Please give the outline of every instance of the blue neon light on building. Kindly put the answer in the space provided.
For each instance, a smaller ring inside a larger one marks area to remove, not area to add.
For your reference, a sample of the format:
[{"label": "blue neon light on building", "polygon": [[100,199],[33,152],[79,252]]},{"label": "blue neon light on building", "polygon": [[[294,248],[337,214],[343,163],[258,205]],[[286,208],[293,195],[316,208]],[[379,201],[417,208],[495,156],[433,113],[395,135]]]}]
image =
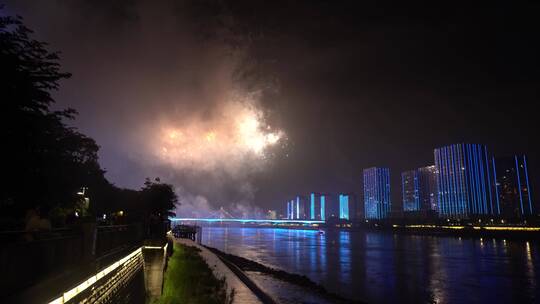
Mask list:
[{"label": "blue neon light on building", "polygon": [[300,219],[300,198],[301,197],[297,196],[296,201],[296,219]]},{"label": "blue neon light on building", "polygon": [[535,214],[531,198],[531,191],[529,183],[529,178],[526,155],[515,155],[511,157],[498,157],[492,159],[494,177],[496,182],[495,187],[496,206],[502,219],[516,220],[524,218]]},{"label": "blue neon light on building", "polygon": [[401,176],[402,180],[402,187],[403,211],[407,212],[416,211],[437,211],[438,188],[436,168],[434,165],[430,165],[413,170],[402,172]]},{"label": "blue neon light on building", "polygon": [[320,208],[321,220],[324,221],[325,221],[325,195],[321,195],[320,200],[320,204],[321,204]]},{"label": "blue neon light on building", "polygon": [[350,203],[349,199],[349,195],[340,194],[339,197],[339,208],[340,214],[339,218],[342,219],[348,220],[350,219],[349,210],[349,203]]},{"label": "blue neon light on building", "polygon": [[287,202],[287,219],[291,219],[291,206],[290,202]]},{"label": "blue neon light on building", "polygon": [[315,219],[315,193],[311,193],[310,198],[310,219]]},{"label": "blue neon light on building", "polygon": [[435,165],[437,169],[438,179],[438,209],[440,217],[453,218],[468,218],[478,216],[485,216],[498,214],[497,202],[492,198],[496,194],[492,192],[495,184],[492,173],[494,169],[490,164],[486,146],[477,144],[456,144],[439,148],[434,150],[435,160]]},{"label": "blue neon light on building", "polygon": [[391,210],[390,185],[390,170],[387,168],[371,167],[373,168],[364,169],[363,173],[364,183],[364,213],[366,219],[382,219],[387,218]]},{"label": "blue neon light on building", "polygon": [[494,186],[495,192],[496,202],[497,210],[497,214],[499,215],[503,214],[501,212],[501,210],[499,195],[499,189],[498,191],[499,186],[499,182],[497,178],[497,173],[495,161],[495,159],[493,156],[492,161],[493,173],[493,177],[495,182]]},{"label": "blue neon light on building", "polygon": [[324,208],[324,204],[325,198],[323,194],[312,192],[309,197],[310,199],[309,206],[309,218],[315,220],[324,220],[325,215]]},{"label": "blue neon light on building", "polygon": [[421,209],[420,198],[419,179],[419,175],[417,170],[412,170],[410,171],[406,171],[401,173],[402,183],[402,187],[403,211],[418,211]]}]

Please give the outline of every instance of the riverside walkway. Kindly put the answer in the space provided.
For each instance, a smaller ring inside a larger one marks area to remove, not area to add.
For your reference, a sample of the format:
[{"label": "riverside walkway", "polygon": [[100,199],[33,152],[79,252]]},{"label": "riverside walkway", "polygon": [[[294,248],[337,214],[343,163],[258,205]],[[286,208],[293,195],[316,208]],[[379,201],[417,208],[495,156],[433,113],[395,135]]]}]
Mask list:
[{"label": "riverside walkway", "polygon": [[258,296],[243,282],[239,278],[220,258],[203,246],[189,239],[175,238],[170,238],[177,243],[182,245],[195,247],[201,250],[200,255],[211,269],[215,277],[219,279],[224,277],[227,287],[227,293],[230,294],[234,291],[233,304],[249,304],[253,303],[258,304],[268,303],[260,300]]}]

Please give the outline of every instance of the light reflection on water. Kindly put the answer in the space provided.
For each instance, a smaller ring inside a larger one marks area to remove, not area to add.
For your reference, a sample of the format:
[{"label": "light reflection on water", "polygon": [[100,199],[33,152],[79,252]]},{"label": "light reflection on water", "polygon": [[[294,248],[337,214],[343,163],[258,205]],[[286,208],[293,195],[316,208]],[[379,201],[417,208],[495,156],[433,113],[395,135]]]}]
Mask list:
[{"label": "light reflection on water", "polygon": [[259,228],[203,227],[203,244],[259,262],[268,266],[306,275],[329,290],[347,297],[374,303],[527,303],[540,302],[540,292],[537,288],[540,272],[539,243],[535,242],[471,238],[461,238],[438,236],[399,235],[386,232],[360,231],[329,231],[323,235],[311,230],[296,230]]}]

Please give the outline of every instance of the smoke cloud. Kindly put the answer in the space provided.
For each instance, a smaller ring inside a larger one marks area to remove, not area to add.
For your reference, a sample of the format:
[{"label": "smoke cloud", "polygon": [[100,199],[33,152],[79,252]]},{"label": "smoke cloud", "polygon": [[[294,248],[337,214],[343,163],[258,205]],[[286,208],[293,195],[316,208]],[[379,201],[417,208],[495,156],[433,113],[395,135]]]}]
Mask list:
[{"label": "smoke cloud", "polygon": [[183,170],[213,172],[221,170],[235,177],[241,175],[243,170],[254,170],[261,169],[263,161],[268,159],[268,148],[279,143],[283,138],[283,132],[279,130],[274,131],[271,126],[265,123],[263,112],[257,105],[257,101],[250,95],[242,96],[235,94],[223,95],[224,101],[216,103],[215,109],[210,109],[203,115],[192,114],[188,119],[182,121],[172,118],[157,124],[158,129],[149,128],[151,133],[142,139],[153,138],[147,146],[148,150],[146,156],[157,160],[178,170]]},{"label": "smoke cloud", "polygon": [[[193,2],[163,1],[159,3],[139,1],[100,2],[79,0],[52,4],[42,2],[20,1],[6,4],[9,12],[17,12],[24,16],[29,26],[38,29],[37,38],[48,41],[52,50],[60,50],[64,69],[73,73],[73,78],[63,83],[57,97],[59,107],[74,107],[81,113],[76,122],[81,130],[94,138],[101,146],[101,162],[110,180],[120,186],[139,188],[146,177],[158,177],[176,187],[181,206],[177,211],[178,216],[208,216],[223,207],[240,216],[256,213],[253,203],[256,190],[252,182],[252,176],[268,167],[274,154],[285,141],[285,132],[267,122],[267,112],[260,102],[267,88],[248,87],[235,76],[244,62],[242,46],[233,47],[225,42],[227,33],[203,28],[192,12]],[[216,33],[210,38],[207,33]]]}]

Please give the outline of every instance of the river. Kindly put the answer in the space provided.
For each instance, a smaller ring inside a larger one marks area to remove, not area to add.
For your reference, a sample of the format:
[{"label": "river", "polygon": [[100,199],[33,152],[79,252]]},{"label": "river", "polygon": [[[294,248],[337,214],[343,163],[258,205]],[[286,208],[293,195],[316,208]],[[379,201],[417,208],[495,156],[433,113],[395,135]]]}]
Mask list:
[{"label": "river", "polygon": [[202,243],[223,251],[250,259],[271,267],[307,276],[314,281],[321,284],[328,290],[348,298],[364,301],[368,303],[540,303],[540,244],[536,241],[509,240],[485,238],[463,238],[448,236],[429,236],[398,234],[381,231],[327,231],[324,235],[312,230],[296,230],[265,228],[203,227]]}]

